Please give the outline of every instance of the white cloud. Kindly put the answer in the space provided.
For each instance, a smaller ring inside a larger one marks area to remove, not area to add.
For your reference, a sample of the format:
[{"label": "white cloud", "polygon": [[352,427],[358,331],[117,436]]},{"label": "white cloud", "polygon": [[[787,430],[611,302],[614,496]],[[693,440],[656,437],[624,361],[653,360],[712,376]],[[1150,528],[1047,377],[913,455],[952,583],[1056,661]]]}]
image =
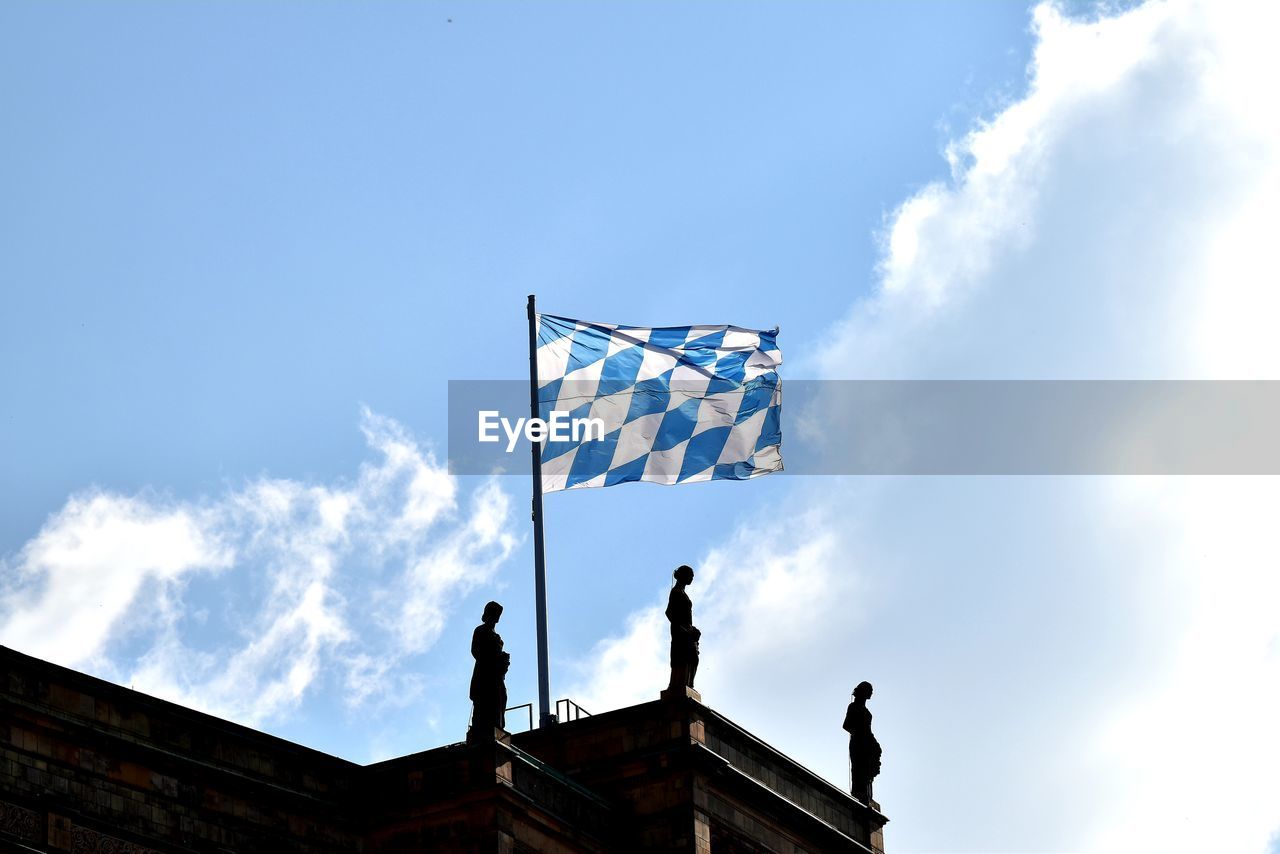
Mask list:
[{"label": "white cloud", "polygon": [[401,671],[401,661],[432,646],[443,628],[452,603],[474,586],[488,582],[517,543],[509,528],[510,498],[491,480],[458,505],[458,482],[394,420],[364,410],[360,427],[378,458],[362,465],[354,481],[320,484],[265,477],[215,498],[188,501],[96,491],[73,497],[21,551],[3,564],[6,587],[0,610],[0,635],[8,645],[64,665],[94,670],[144,691],[250,724],[280,717],[328,674],[340,682],[348,703],[403,702],[422,686],[415,674]]},{"label": "white cloud", "polygon": [[1274,508],[1280,504],[1280,485],[1272,478],[1240,478],[1197,478],[1192,485],[1164,479],[1128,479],[1117,482],[1110,506],[1117,518],[1140,519],[1145,536],[1161,540],[1167,558],[1158,584],[1151,587],[1150,620],[1164,611],[1180,615],[1164,634],[1168,645],[1163,661],[1101,718],[1086,750],[1111,793],[1105,821],[1099,822],[1086,844],[1090,851],[1262,851],[1280,826],[1280,688],[1280,552],[1274,536]]},{"label": "white cloud", "polygon": [[[853,626],[859,622],[854,603],[862,580],[849,554],[840,555],[836,519],[829,511],[812,507],[783,522],[763,515],[739,529],[729,541],[710,550],[697,564],[695,581],[689,590],[696,602],[695,619],[702,633],[698,690],[745,711],[766,730],[794,717],[795,709],[785,710],[787,700],[764,675],[789,669],[794,679],[826,669],[829,663],[811,660],[811,649],[826,640],[826,627],[837,621]],[[655,699],[669,679],[669,632],[664,612],[667,594],[663,590],[652,605],[629,616],[624,633],[602,640],[587,658],[577,663],[579,677],[568,693],[590,711],[605,710]]]},{"label": "white cloud", "polygon": [[948,147],[953,179],[929,185],[899,205],[883,236],[879,291],[852,309],[821,362],[827,376],[882,378],[1072,378],[1253,377],[1275,375],[1280,353],[1260,319],[1276,304],[1265,230],[1274,217],[1280,174],[1275,108],[1263,82],[1274,77],[1275,61],[1254,33],[1265,29],[1266,8],[1243,13],[1229,4],[1149,3],[1119,17],[1074,22],[1046,4],[1034,12],[1038,39],[1026,95]]},{"label": "white cloud", "polygon": [[[1274,479],[899,479],[800,485],[793,499],[709,554],[716,578],[695,592],[695,613],[704,629],[704,697],[833,780],[844,779],[839,719],[851,685],[864,676],[876,683],[876,725],[887,754],[877,793],[894,822],[887,830],[893,850],[1266,851],[1280,823],[1280,599]],[[1280,371],[1279,303],[1272,235],[1280,215],[1280,104],[1272,91],[1280,70],[1273,6],[1152,1],[1122,14],[1075,20],[1048,4],[1034,10],[1036,45],[1026,93],[948,147],[951,176],[907,198],[885,225],[877,292],[854,305],[817,361],[822,375],[840,378],[1276,378]],[[632,686],[665,682],[666,623],[659,605],[635,613],[624,636],[601,643],[577,691],[604,707],[653,696]],[[761,546],[759,536],[794,518],[819,520],[782,546]]]},{"label": "white cloud", "polygon": [[[952,146],[953,182],[933,184],[903,204],[887,228],[880,292],[851,311],[824,365],[835,376],[1277,379],[1280,374],[1280,339],[1273,330],[1280,306],[1270,234],[1280,220],[1280,111],[1269,82],[1280,77],[1280,59],[1269,42],[1277,17],[1273,7],[1171,2],[1150,3],[1120,16],[1075,22],[1048,5],[1036,9],[1037,44],[1028,94]],[[1138,542],[1123,561],[1103,556],[1110,573],[1141,577],[1142,585],[1120,645],[1097,656],[1091,701],[1063,696],[1079,728],[1034,742],[1030,774],[1082,775],[1089,789],[1072,797],[1075,827],[1023,836],[1022,847],[1076,847],[1092,851],[1265,850],[1280,821],[1280,744],[1273,721],[1280,718],[1280,594],[1275,581],[1280,552],[1267,511],[1278,498],[1274,478],[1092,480],[1082,498],[1108,511],[1084,530],[1061,527],[1044,546],[1057,550],[1074,538]],[[1096,616],[1079,630],[1113,634]],[[1008,501],[995,501],[991,513],[1008,513]],[[1040,646],[1020,625],[1022,643]]]},{"label": "white cloud", "polygon": [[3,564],[6,586],[2,608],[7,616],[1,634],[11,646],[72,666],[89,664],[99,656],[109,636],[145,582],[173,583],[189,572],[226,568],[233,556],[208,524],[208,514],[195,507],[170,507],[146,498],[94,493],[72,498],[15,557]]}]

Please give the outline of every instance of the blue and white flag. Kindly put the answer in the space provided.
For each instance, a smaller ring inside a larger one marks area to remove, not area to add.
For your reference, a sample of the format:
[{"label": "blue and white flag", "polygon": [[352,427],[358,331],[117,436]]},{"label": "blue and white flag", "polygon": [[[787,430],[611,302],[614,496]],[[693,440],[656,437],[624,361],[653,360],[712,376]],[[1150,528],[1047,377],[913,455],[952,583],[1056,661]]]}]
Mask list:
[{"label": "blue and white flag", "polygon": [[759,331],[730,326],[636,327],[589,322],[538,314],[537,362],[540,416],[549,422],[553,412],[568,413],[568,420],[600,419],[603,431],[580,431],[567,440],[548,439],[542,446],[543,492],[640,481],[668,484],[716,480],[744,480],[781,470],[781,382],[777,369],[783,359],[776,342],[777,330]]}]

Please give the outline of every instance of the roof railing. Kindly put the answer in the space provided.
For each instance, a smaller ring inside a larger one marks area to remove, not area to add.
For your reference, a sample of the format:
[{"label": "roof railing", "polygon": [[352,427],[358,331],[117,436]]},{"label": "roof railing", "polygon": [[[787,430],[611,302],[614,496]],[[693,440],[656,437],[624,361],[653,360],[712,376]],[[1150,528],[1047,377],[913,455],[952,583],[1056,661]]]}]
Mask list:
[{"label": "roof railing", "polygon": [[[590,717],[591,713],[582,708],[578,703],[569,698],[565,698],[557,701],[555,705],[556,715],[557,719],[562,722],[567,722],[571,720],[579,720],[582,716]],[[561,714],[562,704],[565,711]]]},{"label": "roof railing", "polygon": [[[528,723],[527,730],[533,730],[533,708],[532,703],[526,703],[515,706],[506,708],[504,712],[508,713],[522,709],[526,709],[528,714]],[[510,732],[510,721],[507,721],[507,728]]]}]

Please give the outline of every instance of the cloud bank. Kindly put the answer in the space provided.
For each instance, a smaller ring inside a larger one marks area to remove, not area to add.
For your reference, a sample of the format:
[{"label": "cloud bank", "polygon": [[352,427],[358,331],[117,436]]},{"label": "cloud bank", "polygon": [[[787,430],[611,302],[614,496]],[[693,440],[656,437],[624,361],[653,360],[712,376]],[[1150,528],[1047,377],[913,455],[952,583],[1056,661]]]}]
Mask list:
[{"label": "cloud bank", "polygon": [[[1280,823],[1280,706],[1280,550],[1269,517],[1280,490],[1270,478],[905,478],[846,480],[797,485],[790,501],[708,551],[702,563],[708,582],[694,591],[696,620],[704,627],[702,684],[706,700],[836,782],[846,779],[839,722],[852,684],[869,677],[879,689],[872,705],[886,760],[876,791],[891,819],[887,842],[902,851],[1267,851]],[[1276,273],[1269,233],[1280,220],[1280,114],[1270,81],[1280,78],[1280,57],[1269,44],[1277,13],[1269,7],[1187,2],[1151,2],[1122,13],[1073,19],[1051,3],[1033,10],[1035,49],[1025,93],[948,145],[945,177],[908,196],[885,221],[873,295],[854,301],[823,352],[801,357],[827,378],[1280,379]],[[639,699],[631,685],[665,682],[665,626],[658,592],[653,607],[634,613],[624,635],[603,641],[582,667],[581,694],[602,709]]]},{"label": "cloud bank", "polygon": [[509,525],[510,497],[490,480],[463,498],[456,479],[396,421],[364,410],[360,425],[375,459],[362,465],[352,481],[324,484],[264,477],[210,499],[183,500],[91,490],[72,497],[19,552],[0,563],[0,636],[6,645],[54,662],[92,672],[142,691],[252,725],[281,718],[324,680],[333,681],[349,706],[406,700],[415,693],[415,677],[401,665],[432,646],[441,633],[453,603],[475,586],[489,582],[517,543]]}]

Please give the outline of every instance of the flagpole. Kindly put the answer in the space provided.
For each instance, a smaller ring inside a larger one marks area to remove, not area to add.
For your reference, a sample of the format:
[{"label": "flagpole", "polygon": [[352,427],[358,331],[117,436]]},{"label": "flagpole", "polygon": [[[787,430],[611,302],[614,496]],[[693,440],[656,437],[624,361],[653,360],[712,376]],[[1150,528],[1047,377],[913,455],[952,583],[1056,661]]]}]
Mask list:
[{"label": "flagpole", "polygon": [[[550,710],[546,589],[542,508],[541,443],[530,441],[532,461],[532,516],[534,536],[534,548],[539,714],[539,727],[546,727],[556,722]],[[537,346],[537,327],[535,303],[535,296],[531,294],[528,298],[529,357],[530,363],[530,409],[532,418],[540,418],[538,397]]]}]

